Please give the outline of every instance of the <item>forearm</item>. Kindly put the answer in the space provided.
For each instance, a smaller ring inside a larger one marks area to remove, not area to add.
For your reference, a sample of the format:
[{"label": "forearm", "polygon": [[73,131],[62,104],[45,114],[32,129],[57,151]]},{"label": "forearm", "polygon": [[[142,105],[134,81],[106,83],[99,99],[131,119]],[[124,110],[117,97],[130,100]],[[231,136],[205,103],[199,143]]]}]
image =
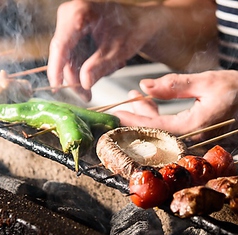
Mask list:
[{"label": "forearm", "polygon": [[[211,61],[211,65],[217,61],[214,57],[214,50],[216,50],[217,34],[217,23],[215,14],[216,6],[215,2],[212,0],[206,0],[202,1],[198,0],[186,0],[182,1],[176,0],[166,0],[161,7],[158,17],[158,21],[157,23],[159,26],[157,32],[149,42],[142,48],[142,52],[146,54],[151,60],[164,63],[173,68],[181,70],[190,70],[189,67],[192,62],[191,60],[196,58],[198,64],[199,58],[197,57],[202,56],[202,58],[208,58],[209,62]],[[212,54],[212,58],[208,57],[210,52]]]}]

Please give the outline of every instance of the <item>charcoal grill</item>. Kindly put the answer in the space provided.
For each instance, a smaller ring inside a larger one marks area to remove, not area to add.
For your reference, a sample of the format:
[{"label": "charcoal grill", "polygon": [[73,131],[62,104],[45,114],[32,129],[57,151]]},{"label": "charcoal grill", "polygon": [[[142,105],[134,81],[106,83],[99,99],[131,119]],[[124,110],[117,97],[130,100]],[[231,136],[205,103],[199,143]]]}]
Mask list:
[{"label": "charcoal grill", "polygon": [[[41,141],[31,138],[25,138],[21,130],[24,126],[17,127],[11,126],[6,125],[6,123],[0,123],[0,136],[5,139],[21,146],[28,150],[32,151],[41,156],[57,162],[63,165],[69,169],[69,170],[74,171],[74,162],[71,154],[64,154],[61,150],[54,147],[48,145]],[[83,160],[79,160],[79,171],[78,175],[84,174],[90,177],[94,180],[98,182],[120,191],[123,194],[129,194],[128,181],[119,175],[115,175],[103,167],[98,165],[94,165]],[[202,228],[211,234],[222,235],[231,235],[238,234],[238,225],[228,222],[221,221],[213,218],[209,216],[194,216],[188,219],[196,228]],[[162,209],[171,215],[172,215],[168,206],[164,205]]]}]

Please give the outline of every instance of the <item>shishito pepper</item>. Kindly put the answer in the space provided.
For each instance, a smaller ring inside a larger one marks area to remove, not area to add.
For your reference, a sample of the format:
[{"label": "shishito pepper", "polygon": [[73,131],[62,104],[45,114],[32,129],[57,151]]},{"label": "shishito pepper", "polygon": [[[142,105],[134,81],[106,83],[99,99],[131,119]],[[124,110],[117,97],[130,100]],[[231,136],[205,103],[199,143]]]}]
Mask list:
[{"label": "shishito pepper", "polygon": [[93,142],[93,138],[92,134],[87,125],[81,118],[69,109],[47,102],[42,101],[40,102],[27,102],[15,104],[0,104],[0,120],[8,122],[19,122],[24,123],[35,128],[41,128],[45,126],[53,128],[56,134],[59,138],[62,149],[65,153],[72,153],[75,163],[75,170],[78,171],[78,160],[80,156],[84,150],[88,150],[91,146]]},{"label": "shishito pepper", "polygon": [[[103,127],[107,131],[113,129],[114,129],[120,126],[120,119],[117,117],[113,115],[106,113],[99,112],[88,110],[84,108],[74,105],[62,102],[56,101],[46,101],[59,106],[70,109],[72,111],[77,115],[88,125],[91,130],[95,129],[99,127]],[[41,102],[45,100],[37,98],[33,98],[28,101],[30,102]]]}]

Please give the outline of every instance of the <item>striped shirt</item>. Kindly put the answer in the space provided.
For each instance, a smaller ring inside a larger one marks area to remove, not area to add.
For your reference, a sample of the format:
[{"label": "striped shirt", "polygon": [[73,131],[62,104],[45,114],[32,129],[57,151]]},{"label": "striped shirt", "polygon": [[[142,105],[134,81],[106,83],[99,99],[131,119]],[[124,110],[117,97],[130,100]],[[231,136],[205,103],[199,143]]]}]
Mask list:
[{"label": "striped shirt", "polygon": [[219,55],[220,63],[221,67],[228,69],[234,69],[238,70],[238,0],[216,0],[217,5],[217,9],[216,14],[218,20],[219,42]]}]

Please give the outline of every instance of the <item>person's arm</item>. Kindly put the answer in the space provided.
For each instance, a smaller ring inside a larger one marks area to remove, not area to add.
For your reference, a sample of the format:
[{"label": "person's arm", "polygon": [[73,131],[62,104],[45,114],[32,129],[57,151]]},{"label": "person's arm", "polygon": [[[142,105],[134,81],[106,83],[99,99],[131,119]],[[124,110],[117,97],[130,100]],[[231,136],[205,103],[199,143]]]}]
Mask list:
[{"label": "person's arm", "polygon": [[217,65],[217,20],[215,14],[216,8],[216,4],[214,0],[205,0],[201,1],[197,0],[166,0],[163,4],[159,17],[161,21],[159,26],[157,32],[150,41],[147,42],[141,50],[143,56],[143,54],[153,61],[161,62],[176,70],[193,72],[206,70],[212,68]]}]

